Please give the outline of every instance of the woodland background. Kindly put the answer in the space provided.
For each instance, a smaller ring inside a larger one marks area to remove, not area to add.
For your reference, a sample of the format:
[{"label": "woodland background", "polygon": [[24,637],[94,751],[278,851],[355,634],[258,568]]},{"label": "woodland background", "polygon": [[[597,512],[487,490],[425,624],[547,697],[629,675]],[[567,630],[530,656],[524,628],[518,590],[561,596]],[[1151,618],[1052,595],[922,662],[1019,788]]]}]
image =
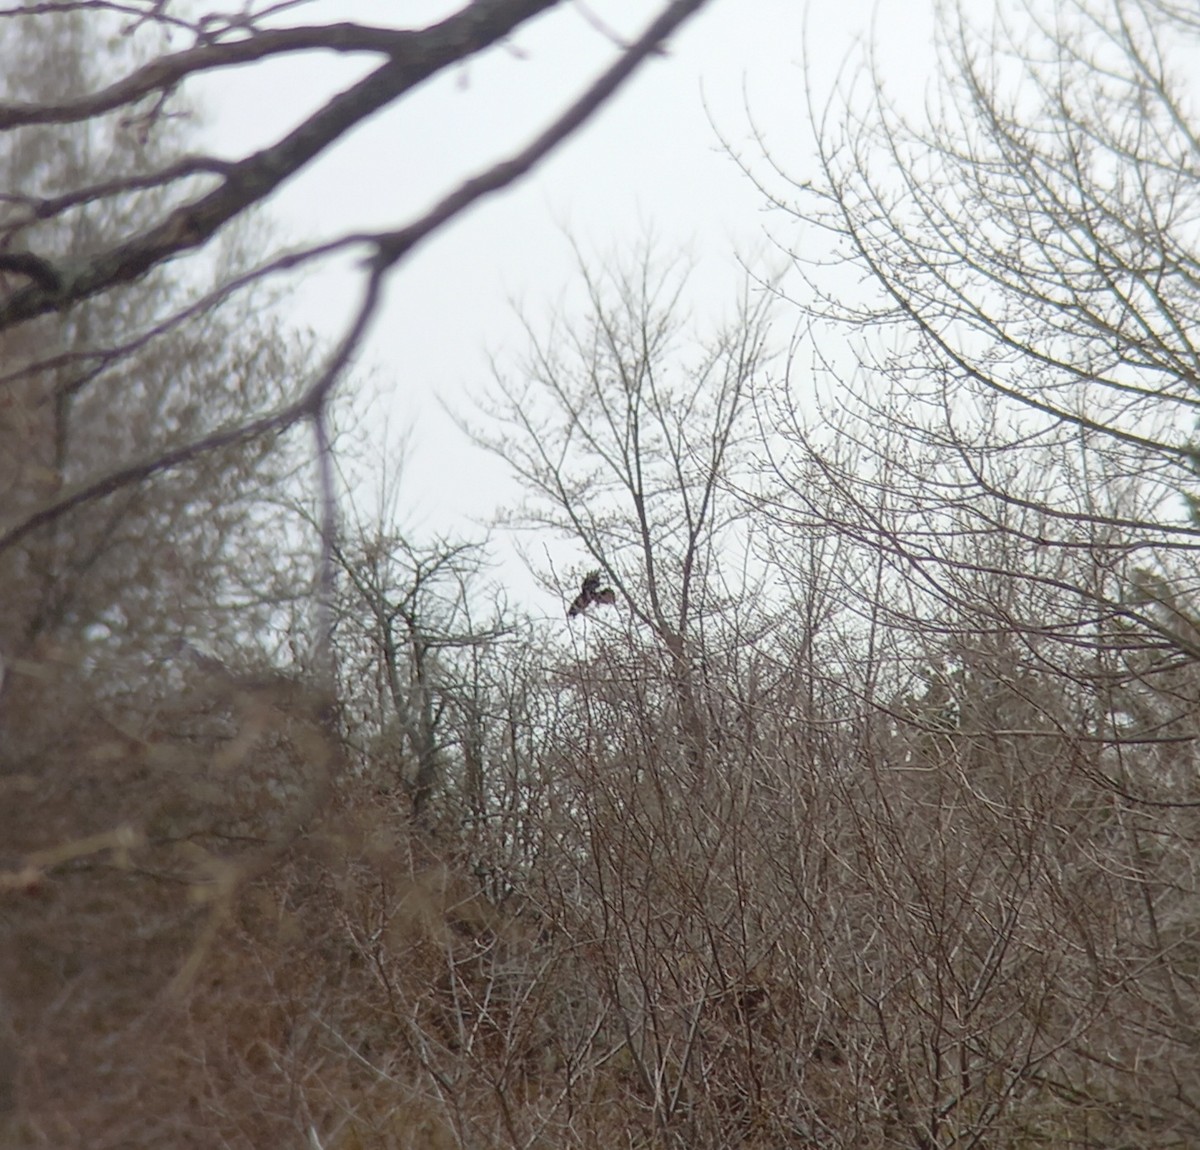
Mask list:
[{"label": "woodland background", "polygon": [[[558,4],[480,0],[426,29],[304,25],[304,8],[205,15],[164,2],[19,4],[0,12],[0,588],[0,1143],[7,1147],[907,1147],[1186,1147],[1200,1145],[1197,409],[1200,405],[1200,124],[1193,80],[1200,17],[1173,0],[1008,0],[985,26],[948,4],[939,9],[939,69],[915,119],[889,100],[887,76],[863,72],[806,113],[818,144],[811,180],[770,148],[735,157],[773,211],[786,267],[732,281],[725,322],[689,318],[684,262],[653,246],[615,242],[610,260],[579,259],[584,306],[527,318],[527,346],[498,367],[462,424],[520,480],[526,499],[496,529],[575,541],[580,570],[533,569],[567,604],[593,566],[618,599],[573,622],[534,620],[503,595],[483,541],[406,531],[389,464],[354,453],[354,426],[371,415],[350,365],[385,282],[417,244],[548,155],[701,3],[663,3],[595,85],[548,112],[535,141],[403,227],[283,250],[256,223],[258,205],[363,119]],[[233,161],[195,151],[177,89],[190,76],[319,49],[363,54],[375,69],[264,149]],[[291,328],[276,278],[337,251],[362,253],[361,300],[342,341],[327,348]]]}]

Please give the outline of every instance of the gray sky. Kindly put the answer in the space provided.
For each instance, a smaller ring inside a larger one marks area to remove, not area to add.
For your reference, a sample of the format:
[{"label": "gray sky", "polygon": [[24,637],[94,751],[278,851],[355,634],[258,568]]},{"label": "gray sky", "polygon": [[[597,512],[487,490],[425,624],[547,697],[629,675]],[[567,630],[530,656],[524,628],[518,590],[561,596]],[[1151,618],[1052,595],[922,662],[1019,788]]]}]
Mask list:
[{"label": "gray sky", "polygon": [[[518,300],[533,318],[546,313],[572,281],[573,258],[566,231],[588,249],[603,252],[651,230],[666,250],[685,249],[694,260],[696,298],[729,301],[739,285],[738,255],[754,260],[769,253],[765,232],[785,221],[765,215],[761,195],[723,152],[714,128],[753,158],[749,113],[791,171],[802,179],[813,171],[805,107],[805,80],[823,98],[857,39],[866,38],[872,24],[903,82],[924,82],[910,67],[927,52],[931,22],[928,0],[842,0],[805,5],[799,0],[713,0],[587,127],[519,186],[485,201],[429,242],[396,272],[359,364],[380,391],[371,418],[397,444],[411,428],[413,449],[405,477],[409,522],[434,529],[487,514],[503,488],[497,466],[472,447],[441,413],[439,399],[455,406],[490,376],[488,353],[513,354],[524,345],[511,305]],[[624,0],[589,0],[539,20],[521,32],[509,50],[491,54],[437,80],[364,126],[321,163],[284,189],[270,206],[283,237],[311,239],[361,227],[402,225],[463,178],[526,142],[607,63],[615,50],[588,15],[621,34],[633,34],[659,5]],[[224,152],[239,152],[263,143],[366,69],[363,61],[308,56],[227,76],[200,91],[213,139]],[[333,339],[358,297],[359,281],[345,265],[327,265],[300,290],[294,320]],[[456,4],[385,0],[329,0],[305,8],[306,20],[353,18],[415,26],[454,9]]]}]

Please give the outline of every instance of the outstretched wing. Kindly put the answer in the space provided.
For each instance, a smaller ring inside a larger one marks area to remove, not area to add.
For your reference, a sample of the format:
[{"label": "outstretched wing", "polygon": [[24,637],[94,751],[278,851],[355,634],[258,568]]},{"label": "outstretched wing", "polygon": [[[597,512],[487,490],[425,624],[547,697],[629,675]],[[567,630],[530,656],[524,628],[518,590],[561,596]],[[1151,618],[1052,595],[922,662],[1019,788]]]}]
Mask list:
[{"label": "outstretched wing", "polygon": [[599,570],[594,570],[587,573],[583,581],[581,591],[569,607],[567,612],[568,618],[573,618],[587,610],[592,604],[597,603],[604,605],[615,605],[616,600],[615,593],[612,588],[600,588],[601,576]]},{"label": "outstretched wing", "polygon": [[592,602],[592,596],[585,584],[584,588],[571,604],[567,611],[568,618],[573,618],[585,611]]}]

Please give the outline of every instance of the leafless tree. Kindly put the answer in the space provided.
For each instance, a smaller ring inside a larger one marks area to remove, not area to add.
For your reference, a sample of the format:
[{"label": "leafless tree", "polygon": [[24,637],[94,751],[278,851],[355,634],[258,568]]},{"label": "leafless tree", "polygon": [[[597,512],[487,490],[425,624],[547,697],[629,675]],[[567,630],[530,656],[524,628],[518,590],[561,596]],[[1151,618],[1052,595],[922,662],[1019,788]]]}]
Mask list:
[{"label": "leafless tree", "polygon": [[345,596],[337,627],[344,706],[354,714],[355,739],[374,773],[391,760],[396,773],[390,784],[399,786],[409,798],[413,817],[423,823],[448,769],[471,774],[470,795],[458,796],[477,809],[481,807],[485,781],[464,762],[472,757],[468,729],[481,718],[473,713],[482,703],[479,658],[515,629],[499,602],[485,609],[477,588],[486,559],[480,544],[436,540],[419,546],[398,534],[385,532],[335,545]]},{"label": "leafless tree", "polygon": [[[149,43],[153,57],[131,65],[121,77],[40,101],[18,91],[0,111],[0,129],[16,136],[34,126],[127,124],[149,139],[169,117],[175,93],[190,77],[295,54],[328,51],[366,55],[378,63],[373,70],[265,147],[235,160],[181,150],[127,164],[119,174],[83,170],[14,194],[0,243],[0,269],[10,280],[9,294],[0,307],[0,332],[42,317],[63,314],[79,302],[121,290],[169,261],[198,252],[292,176],[319,160],[353,128],[448,67],[501,43],[527,21],[560,5],[551,0],[478,0],[436,24],[414,30],[353,24],[280,26],[274,8],[183,15],[165,4],[51,5],[5,12],[7,22],[83,20],[93,37],[123,32],[136,44]],[[138,347],[270,273],[291,270],[338,251],[358,248],[366,253],[366,289],[348,329],[322,370],[278,404],[251,416],[219,422],[147,457],[130,459],[51,495],[9,522],[0,537],[6,546],[65,511],[219,449],[245,443],[304,421],[313,422],[319,446],[328,438],[324,415],[330,396],[376,309],[383,279],[411,250],[474,202],[525,174],[591,115],[675,28],[701,7],[702,0],[676,0],[664,6],[633,44],[619,46],[614,63],[517,153],[460,184],[421,217],[394,229],[354,231],[294,251],[268,253],[258,266],[195,296],[188,304],[133,324],[119,345],[86,347],[68,361],[84,372],[131,344]],[[72,254],[44,244],[45,224],[76,219],[98,204],[135,204],[138,210],[92,236],[85,250]],[[38,352],[10,374],[21,377],[44,369],[46,356]],[[166,33],[189,42],[179,50],[162,49]]]},{"label": "leafless tree", "polygon": [[[762,503],[780,535],[839,537],[855,558],[842,585],[865,651],[877,624],[893,638],[881,679],[862,683],[863,701],[878,713],[857,782],[870,802],[847,802],[886,864],[873,883],[876,894],[918,907],[932,894],[919,870],[977,900],[977,910],[929,904],[917,923],[881,928],[880,941],[910,955],[895,987],[918,979],[891,1019],[875,989],[876,1041],[894,1066],[893,1111],[911,1145],[946,1145],[1018,1124],[1110,1144],[1133,1126],[1147,1145],[1195,1138],[1194,1101],[1165,1062],[1191,1059],[1194,1018],[1184,998],[1169,1006],[1188,976],[1173,957],[1195,928],[1193,785],[1196,710],[1194,462],[1197,136],[1183,51],[1194,45],[1195,21],[1169,4],[1008,4],[984,27],[966,5],[943,7],[938,72],[924,113],[905,113],[881,71],[812,112],[820,163],[811,184],[788,184],[769,162],[755,173],[774,201],[808,231],[794,250],[816,253],[825,235],[833,260],[798,263],[805,346],[815,348],[812,377],[830,385],[821,407],[775,393],[771,474],[783,481]],[[948,1020],[966,1023],[947,954],[987,956],[995,999],[970,1008],[990,1013],[1005,979],[1038,990],[1040,1007],[1013,1011],[988,1037],[959,1030],[958,1086],[951,1086],[942,1057],[904,1064],[907,1049],[945,1052]],[[1099,1050],[1113,1050],[1103,1097],[1131,1100],[1130,1118],[1098,1099],[1088,1065]],[[1008,1084],[963,1109],[983,1080]],[[1146,976],[1136,975],[1115,956],[1137,954]],[[1127,1074],[1140,1049],[1150,1061],[1136,1080]],[[1122,992],[1088,997],[1087,980]],[[1108,882],[1117,864],[1129,875],[1125,889]]]},{"label": "leafless tree", "polygon": [[[1006,55],[960,22],[946,25],[947,90],[964,114],[921,136],[882,105],[827,141],[815,215],[880,289],[875,306],[851,307],[810,267],[809,316],[786,373],[769,354],[767,298],[746,294],[730,321],[692,329],[682,271],[652,258],[582,267],[583,307],[529,326],[530,354],[500,368],[475,430],[518,474],[529,498],[509,522],[574,542],[578,569],[541,572],[563,601],[551,620],[511,620],[480,587],[483,558],[476,546],[414,537],[382,514],[325,543],[338,575],[324,624],[341,673],[338,723],[303,678],[186,649],[155,664],[165,682],[143,724],[114,723],[102,708],[59,755],[83,798],[67,814],[32,771],[0,775],[16,856],[0,860],[0,922],[15,946],[0,948],[0,1132],[13,1145],[555,1146],[762,1147],[1180,1146],[1197,1142],[1195,670],[1185,386],[1188,191],[1184,100],[1160,117],[1141,49],[1196,24],[1168,5],[1054,8],[1061,26],[1028,19]],[[260,468],[262,458],[212,455],[213,436],[256,420],[231,403],[209,424],[182,405],[152,444],[193,447],[173,505],[204,499],[207,462]],[[1129,288],[1102,314],[1102,281],[1139,228],[1171,259],[1151,281],[1172,310]],[[327,365],[263,410],[319,424],[335,385]],[[289,571],[262,585],[250,643],[278,619],[304,636],[279,597],[312,585]],[[76,504],[17,534],[8,555],[65,545]],[[582,576],[598,568],[616,603],[565,618]],[[47,506],[50,457],[22,473],[26,514]],[[253,19],[247,32],[219,23],[210,44],[225,53],[274,31]],[[94,527],[63,553],[84,602]],[[362,235],[376,287],[398,240]],[[5,272],[51,286],[35,246]],[[325,490],[298,502],[309,530],[322,529]],[[1140,345],[1136,312],[1177,319]],[[46,633],[68,633],[75,607],[44,611]],[[1015,68],[1046,81],[999,98]],[[158,521],[150,497],[112,522]],[[213,584],[251,594],[257,571]],[[832,381],[822,408],[796,391]],[[33,682],[47,655],[9,670]],[[150,362],[119,379],[163,381]],[[148,491],[142,479],[91,503]],[[895,171],[872,167],[881,140]]]},{"label": "leafless tree", "polygon": [[[256,985],[249,967],[270,947],[250,906],[268,888],[285,902],[296,888],[325,889],[305,842],[356,842],[366,798],[332,790],[347,755],[330,701],[335,541],[329,404],[375,310],[385,277],[416,247],[474,202],[525,174],[585,121],[702,1],[663,3],[633,43],[613,43],[611,66],[547,117],[525,148],[463,182],[419,218],[368,233],[346,220],[341,233],[292,251],[247,238],[257,210],[280,184],[321,159],[356,126],[447,68],[501,45],[526,23],[565,4],[481,0],[426,28],[286,23],[291,6],[243,7],[236,13],[90,0],[14,7],[0,13],[6,60],[0,120],[5,142],[0,211],[0,463],[4,744],[1,748],[3,948],[0,995],[13,1015],[16,1055],[3,1139],[15,1145],[119,1145],[277,1139],[280,1113],[253,1091],[220,1135],[210,1124],[263,1068],[230,1029],[239,1014],[269,1052],[284,1005],[271,991],[279,965]],[[198,155],[181,119],[190,77],[330,50],[371,59],[372,71],[250,155]],[[311,347],[270,319],[266,301],[282,277],[340,251],[365,255],[363,296],[344,336],[316,368]],[[296,534],[276,517],[282,485],[313,458],[286,433],[306,426],[315,433],[322,563],[316,580],[272,572],[272,546],[291,547]],[[283,674],[271,631],[289,614],[283,599],[317,588],[317,654],[303,650]],[[303,1109],[287,1111],[283,1127],[306,1138],[327,1126]],[[249,940],[229,967],[218,957],[243,914]],[[345,811],[345,840],[313,831],[323,816]],[[312,975],[330,952],[304,950]],[[278,1078],[298,1098],[299,1078],[286,1069]],[[207,1117],[188,1117],[188,1090]],[[210,632],[207,654],[188,644]]]},{"label": "leafless tree", "polygon": [[[680,265],[662,261],[648,244],[625,263],[591,266],[580,253],[580,276],[588,298],[583,316],[558,315],[544,333],[530,326],[529,356],[510,371],[498,368],[494,394],[482,398],[472,434],[511,466],[528,495],[525,503],[506,523],[520,530],[548,531],[577,542],[612,591],[618,611],[609,624],[624,635],[648,634],[666,659],[690,756],[699,762],[709,737],[702,683],[705,663],[753,640],[741,607],[751,601],[760,572],[750,559],[750,530],[741,502],[731,491],[733,476],[744,472],[750,432],[750,398],[757,377],[766,369],[767,297],[742,296],[736,314],[710,338],[697,337],[690,347],[684,318],[687,275]],[[556,588],[567,603],[576,597],[571,581]]]},{"label": "leafless tree", "polygon": [[[1041,624],[1033,611],[994,621],[1033,632],[1052,626],[1107,646],[1115,629],[1135,627],[1191,657],[1190,638],[1126,593],[1139,567],[1172,580],[1178,596],[1189,592],[1196,528],[1191,516],[1195,393],[1193,210],[1196,196],[1195,141],[1177,49],[1195,33],[1188,22],[1159,4],[1017,4],[981,33],[964,13],[946,9],[936,108],[927,127],[911,122],[884,96],[884,77],[854,117],[841,118],[834,102],[817,119],[823,175],[785,206],[833,237],[843,258],[870,273],[875,297],[850,301],[813,266],[808,299],[813,320],[853,334],[870,367],[840,385],[862,401],[855,414],[902,433],[909,457],[881,448],[897,510],[932,533],[1005,532],[1024,548],[1019,567],[1037,611],[1059,594],[1060,615]],[[934,544],[909,546],[897,559],[915,567],[944,553]],[[900,528],[888,546],[905,546]]]}]

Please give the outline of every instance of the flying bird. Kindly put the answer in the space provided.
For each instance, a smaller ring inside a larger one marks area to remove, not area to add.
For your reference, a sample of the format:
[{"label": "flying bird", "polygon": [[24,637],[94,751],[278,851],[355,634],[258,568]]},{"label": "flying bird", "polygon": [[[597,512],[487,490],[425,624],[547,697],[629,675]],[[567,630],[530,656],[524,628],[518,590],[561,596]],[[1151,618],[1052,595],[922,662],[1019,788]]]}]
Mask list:
[{"label": "flying bird", "polygon": [[571,604],[567,612],[568,618],[573,618],[585,612],[594,604],[605,605],[615,605],[616,599],[614,590],[610,587],[600,588],[601,576],[599,570],[593,570],[585,575],[580,593]]}]

